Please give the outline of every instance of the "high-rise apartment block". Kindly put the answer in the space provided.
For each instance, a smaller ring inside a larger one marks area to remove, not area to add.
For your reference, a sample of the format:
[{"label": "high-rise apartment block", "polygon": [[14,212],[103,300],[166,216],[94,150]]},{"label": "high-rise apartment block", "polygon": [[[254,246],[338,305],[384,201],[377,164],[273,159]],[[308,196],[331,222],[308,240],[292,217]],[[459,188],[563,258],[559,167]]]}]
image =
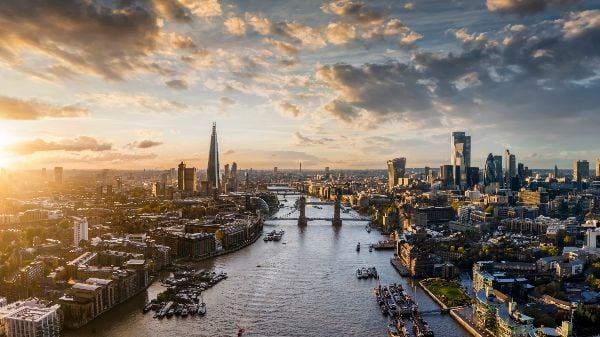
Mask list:
[{"label": "high-rise apartment block", "polygon": [[74,220],[73,225],[74,239],[73,243],[75,247],[78,247],[81,241],[84,240],[88,241],[88,222],[86,218],[80,218],[76,217],[72,220]]}]

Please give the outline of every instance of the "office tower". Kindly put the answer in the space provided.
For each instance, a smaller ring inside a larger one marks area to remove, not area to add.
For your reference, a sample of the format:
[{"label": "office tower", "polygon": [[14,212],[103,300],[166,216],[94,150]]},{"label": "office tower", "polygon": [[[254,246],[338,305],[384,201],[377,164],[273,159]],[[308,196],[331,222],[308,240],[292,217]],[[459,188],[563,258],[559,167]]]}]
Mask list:
[{"label": "office tower", "polygon": [[502,184],[503,180],[503,165],[502,156],[500,155],[496,155],[494,156],[494,160],[496,171],[496,182]]},{"label": "office tower", "polygon": [[451,151],[451,165],[460,167],[455,172],[454,180],[459,185],[466,182],[466,169],[471,166],[471,136],[467,136],[465,132],[452,132]]},{"label": "office tower", "polygon": [[497,182],[497,178],[496,173],[497,173],[495,157],[490,152],[486,160],[484,170],[484,183],[487,187],[493,183]]},{"label": "office tower", "polygon": [[232,181],[231,187],[232,191],[236,192],[238,189],[238,173],[237,175],[238,170],[237,163],[235,162],[233,162],[231,166],[230,178]]},{"label": "office tower", "polygon": [[299,172],[302,173],[302,164],[300,161],[299,166]]},{"label": "office tower", "polygon": [[191,167],[193,168],[185,168],[184,173],[184,191],[189,195],[190,195],[197,191],[197,172],[195,167]]},{"label": "office tower", "polygon": [[63,182],[63,167],[54,167],[54,179],[56,184],[61,185]]},{"label": "office tower", "polygon": [[325,167],[325,178],[328,179],[329,179],[330,175],[330,169],[329,167]]},{"label": "office tower", "polygon": [[505,178],[515,177],[517,174],[516,162],[516,158],[515,155],[510,153],[509,149],[506,149],[504,155],[504,169],[505,169],[504,173]]},{"label": "office tower", "polygon": [[81,240],[88,240],[88,223],[87,218],[79,218],[75,217],[73,223],[74,239],[73,243],[75,247],[78,247]]},{"label": "office tower", "polygon": [[577,189],[581,191],[582,185],[582,179],[590,176],[589,167],[589,162],[586,160],[578,160],[574,162],[573,169],[573,178],[577,183]]},{"label": "office tower", "polygon": [[224,167],[224,172],[223,177],[224,177],[223,181],[226,182],[229,178],[229,172],[230,172],[229,168],[230,168],[229,164],[225,164]]},{"label": "office tower", "polygon": [[216,123],[213,123],[211,138],[208,163],[207,174],[208,185],[209,189],[209,193],[213,193],[216,197],[220,188],[219,158],[218,149],[218,145],[216,129]]},{"label": "office tower", "polygon": [[514,154],[510,154],[509,159],[509,171],[510,177],[517,177],[516,158]]},{"label": "office tower", "polygon": [[274,175],[277,175],[278,171],[278,167],[275,166],[273,170]]},{"label": "office tower", "polygon": [[555,179],[558,178],[559,173],[557,165],[555,165],[554,170],[554,177]]},{"label": "office tower", "polygon": [[445,186],[448,186],[455,185],[454,176],[456,167],[452,165],[444,165],[440,167],[440,171],[441,179],[442,179]]},{"label": "office tower", "polygon": [[598,159],[596,160],[596,164],[595,173],[596,177],[600,177],[600,159]]},{"label": "office tower", "polygon": [[473,188],[479,184],[479,168],[477,167],[467,167],[467,171],[466,176],[467,176],[466,183],[469,188]]},{"label": "office tower", "polygon": [[406,158],[402,157],[388,160],[387,164],[388,168],[388,180],[389,178],[388,184],[390,190],[397,185],[398,179],[403,178],[405,174]]},{"label": "office tower", "polygon": [[573,169],[573,178],[576,179],[581,179],[586,178],[590,176],[589,163],[587,160],[579,160],[574,162]]},{"label": "office tower", "polygon": [[178,165],[177,182],[177,186],[180,191],[183,191],[185,188],[184,181],[185,183],[185,174],[186,164],[183,162],[182,162]]},{"label": "office tower", "polygon": [[429,179],[431,174],[431,170],[430,167],[426,166],[424,169],[424,176],[426,181],[427,181],[431,180]]},{"label": "office tower", "polygon": [[525,167],[523,163],[518,163],[517,166],[517,176],[524,180],[525,177]]}]

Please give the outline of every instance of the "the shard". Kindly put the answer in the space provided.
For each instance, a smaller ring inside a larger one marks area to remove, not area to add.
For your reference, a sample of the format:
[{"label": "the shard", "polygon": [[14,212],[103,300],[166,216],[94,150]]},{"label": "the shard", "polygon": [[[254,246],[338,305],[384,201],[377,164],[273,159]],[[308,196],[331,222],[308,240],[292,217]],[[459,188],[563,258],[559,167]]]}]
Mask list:
[{"label": "the shard", "polygon": [[207,174],[208,186],[209,192],[216,196],[220,190],[220,175],[219,168],[218,145],[216,129],[216,123],[213,123],[211,138],[208,163]]}]

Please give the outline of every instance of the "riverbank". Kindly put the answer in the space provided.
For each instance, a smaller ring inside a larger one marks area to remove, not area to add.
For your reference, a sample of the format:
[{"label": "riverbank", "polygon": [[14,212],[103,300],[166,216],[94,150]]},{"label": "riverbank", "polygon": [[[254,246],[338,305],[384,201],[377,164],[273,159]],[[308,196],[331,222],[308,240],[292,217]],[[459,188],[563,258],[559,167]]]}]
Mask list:
[{"label": "riverbank", "polygon": [[205,256],[197,258],[185,258],[179,259],[171,264],[176,267],[184,267],[184,265],[177,263],[182,262],[198,262],[203,261],[221,256],[238,251],[252,244],[258,240],[262,235],[263,233],[262,230],[256,234],[253,238],[245,242],[241,245],[232,249],[224,250]]},{"label": "riverbank", "polygon": [[471,300],[465,292],[460,288],[459,284],[454,281],[450,281],[438,278],[420,280],[419,284],[426,292],[431,297],[446,310],[451,308],[462,307],[470,304]]}]

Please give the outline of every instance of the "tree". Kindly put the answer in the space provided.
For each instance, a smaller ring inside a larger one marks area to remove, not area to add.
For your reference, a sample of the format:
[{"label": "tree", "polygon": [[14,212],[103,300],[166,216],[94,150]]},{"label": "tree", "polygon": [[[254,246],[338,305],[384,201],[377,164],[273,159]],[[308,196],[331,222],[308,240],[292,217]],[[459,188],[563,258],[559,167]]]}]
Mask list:
[{"label": "tree", "polygon": [[574,241],[573,237],[569,236],[565,236],[565,238],[563,240],[564,245],[569,245],[573,243]]}]

